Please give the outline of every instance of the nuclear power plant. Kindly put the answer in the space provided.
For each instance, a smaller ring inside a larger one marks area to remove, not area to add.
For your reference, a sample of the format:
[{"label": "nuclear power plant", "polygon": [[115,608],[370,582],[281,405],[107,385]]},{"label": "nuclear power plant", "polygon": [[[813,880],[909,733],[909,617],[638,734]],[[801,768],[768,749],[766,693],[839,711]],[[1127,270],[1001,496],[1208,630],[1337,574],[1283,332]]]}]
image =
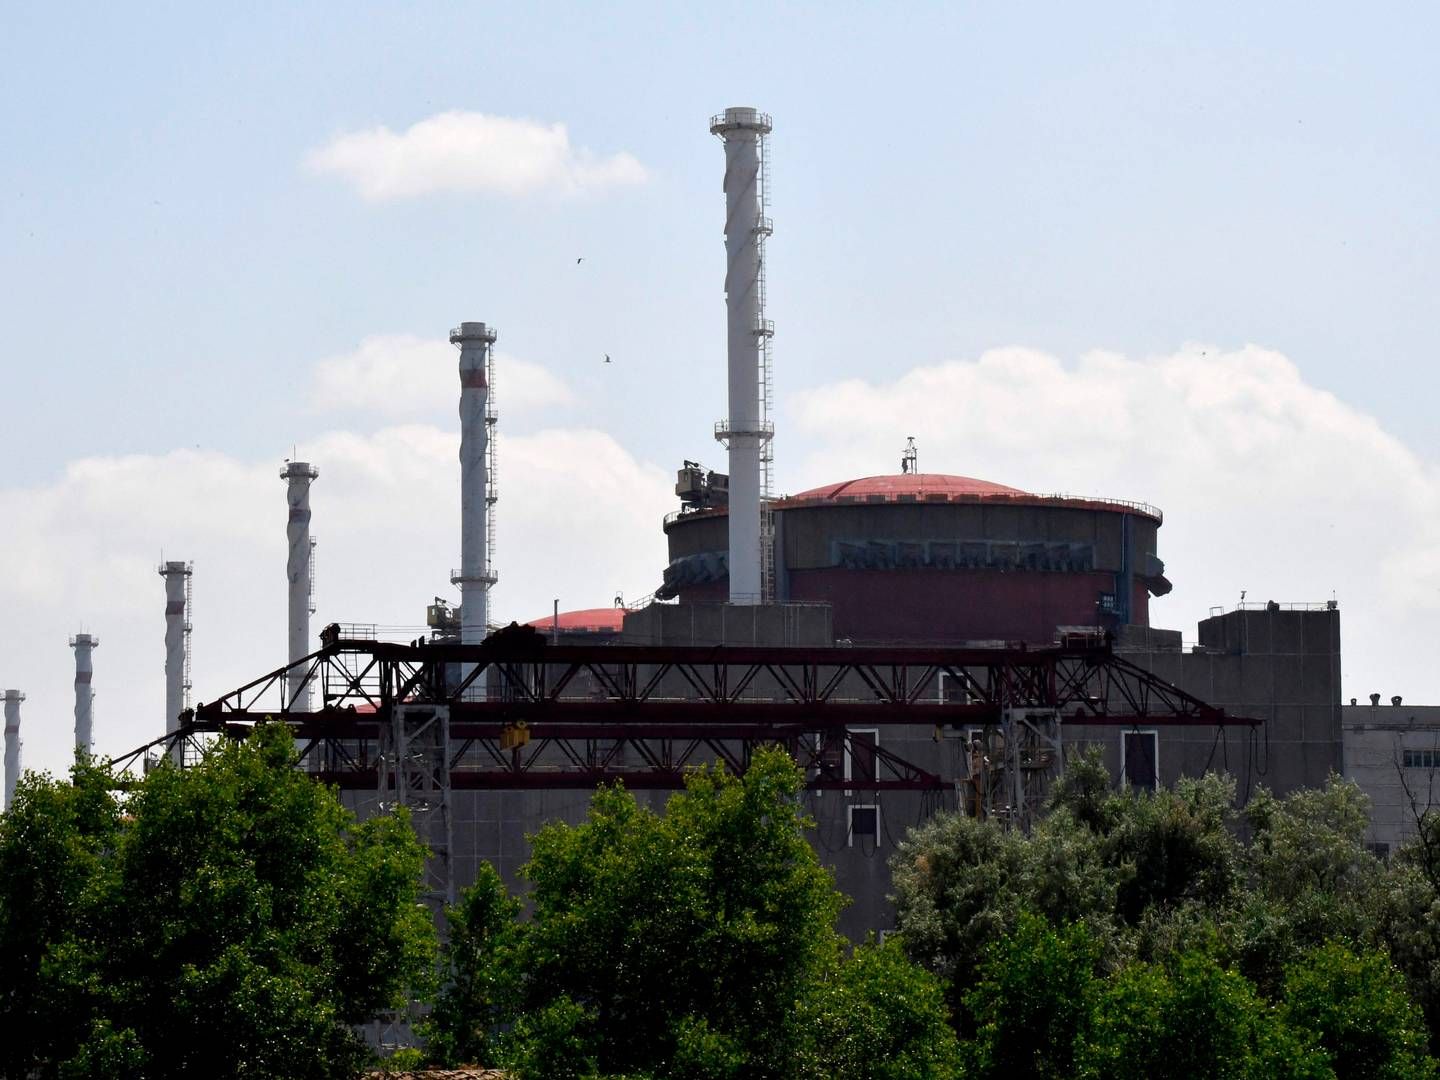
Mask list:
[{"label": "nuclear power plant", "polygon": [[[1098,746],[1120,782],[1141,790],[1223,767],[1237,777],[1241,799],[1263,784],[1283,793],[1344,771],[1338,604],[1265,601],[1213,612],[1190,634],[1153,625],[1152,601],[1170,592],[1160,509],[1132,498],[1035,492],[961,474],[963,462],[919,468],[925,446],[896,434],[897,471],[833,480],[786,496],[775,492],[774,327],[766,303],[771,117],[749,107],[729,109],[709,121],[723,148],[723,270],[728,396],[723,420],[696,412],[693,456],[677,469],[675,510],[656,524],[668,549],[645,601],[568,611],[493,613],[490,591],[498,579],[497,537],[496,326],[464,320],[447,335],[457,351],[460,454],[458,604],[430,603],[425,636],[392,642],[372,625],[331,623],[311,637],[315,575],[310,499],[316,464],[286,461],[287,664],[238,688],[207,687],[191,705],[192,564],[164,561],[166,702],[155,740],[116,760],[120,768],[189,761],[208,739],[240,736],[267,718],[291,725],[305,770],[339,789],[360,814],[404,805],[431,851],[429,896],[450,903],[487,860],[514,886],[532,834],[547,820],[580,818],[595,786],[617,781],[657,802],[707,763],[743,772],[757,746],[781,744],[804,770],[816,848],[853,901],[841,924],[853,936],[890,929],[888,859],[908,828],[947,808],[1027,827],[1076,748]],[[76,636],[76,746],[91,744],[91,653],[99,639]],[[5,691],[7,802],[19,770],[19,693]],[[725,446],[724,472],[700,464],[713,438]]]}]

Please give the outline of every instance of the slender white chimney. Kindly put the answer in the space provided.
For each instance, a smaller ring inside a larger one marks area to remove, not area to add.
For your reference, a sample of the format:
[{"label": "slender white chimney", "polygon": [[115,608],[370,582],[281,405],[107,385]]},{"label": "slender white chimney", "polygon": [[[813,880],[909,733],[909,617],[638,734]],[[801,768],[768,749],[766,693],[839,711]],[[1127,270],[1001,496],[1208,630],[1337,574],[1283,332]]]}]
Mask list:
[{"label": "slender white chimney", "polygon": [[9,809],[12,804],[21,769],[20,708],[20,703],[25,700],[25,695],[17,689],[4,690],[4,729],[5,751],[4,782],[4,809]]},{"label": "slender white chimney", "polygon": [[101,644],[98,638],[86,633],[79,633],[70,639],[70,645],[75,650],[74,707],[76,750],[88,754],[93,750],[92,731],[93,707],[93,650]]},{"label": "slender white chimney", "polygon": [[488,589],[498,580],[490,558],[491,508],[496,500],[490,473],[493,462],[490,427],[497,421],[490,402],[491,350],[497,336],[495,329],[480,322],[465,322],[451,332],[449,340],[460,347],[459,357],[461,445],[461,566],[450,578],[461,590],[461,643],[478,643],[486,637],[488,621]]},{"label": "slender white chimney", "polygon": [[179,729],[181,715],[187,707],[190,687],[190,586],[194,564],[181,561],[167,561],[161,565],[159,572],[165,582],[166,603],[165,612],[166,624],[165,641],[166,651],[165,672],[166,676],[165,731],[168,736]]},{"label": "slender white chimney", "polygon": [[[288,547],[287,569],[288,591],[288,660],[292,663],[310,654],[310,616],[313,612],[311,562],[313,553],[310,532],[311,512],[309,502],[310,485],[318,476],[318,470],[306,462],[288,462],[279,475],[287,484],[286,496],[288,507],[287,533]],[[288,678],[287,701],[290,711],[311,711],[311,690],[306,681],[304,670],[292,670]]]},{"label": "slender white chimney", "polygon": [[756,604],[769,599],[762,523],[768,491],[762,471],[767,471],[773,427],[765,413],[771,323],[764,316],[764,243],[772,228],[763,207],[766,194],[763,171],[766,138],[772,129],[771,118],[753,108],[737,107],[711,119],[710,130],[724,141],[726,165],[724,184],[727,211],[725,224],[728,382],[728,419],[716,424],[716,438],[727,442],[729,459],[728,552],[730,603]]}]

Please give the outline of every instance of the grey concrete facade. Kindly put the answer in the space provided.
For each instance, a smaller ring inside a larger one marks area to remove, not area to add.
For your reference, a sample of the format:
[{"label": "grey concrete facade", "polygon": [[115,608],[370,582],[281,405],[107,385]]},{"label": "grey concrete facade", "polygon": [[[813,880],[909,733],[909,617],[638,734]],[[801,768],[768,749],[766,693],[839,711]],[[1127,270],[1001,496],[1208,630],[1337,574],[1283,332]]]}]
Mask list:
[{"label": "grey concrete facade", "polygon": [[1440,706],[1413,706],[1388,702],[1346,705],[1341,708],[1345,751],[1345,775],[1362,789],[1371,800],[1371,823],[1367,838],[1376,854],[1387,855],[1415,833],[1420,814],[1440,807]]},{"label": "grey concrete facade", "polygon": [[[1182,776],[1202,775],[1206,770],[1224,770],[1236,776],[1242,799],[1262,784],[1278,794],[1323,784],[1331,773],[1343,773],[1344,753],[1341,725],[1340,612],[1328,605],[1280,608],[1255,605],[1207,618],[1199,624],[1199,645],[1186,652],[1164,631],[1122,636],[1117,647],[1126,658],[1226,713],[1264,721],[1252,737],[1245,728],[1174,728],[1157,731],[1159,783],[1169,785]],[[1100,729],[1071,728],[1071,739],[1102,743],[1113,773],[1120,774],[1120,733]]]},{"label": "grey concrete facade", "polygon": [[[1126,729],[1070,724],[1061,726],[1067,754],[1085,745],[1100,745],[1113,775],[1169,785],[1179,778],[1217,769],[1235,774],[1242,800],[1262,784],[1279,793],[1320,784],[1344,767],[1346,756],[1341,724],[1339,610],[1320,605],[1309,609],[1245,609],[1214,616],[1199,624],[1199,646],[1185,650],[1179,632],[1126,626],[1115,645],[1125,658],[1230,714],[1263,720],[1258,728],[1183,727]],[[856,788],[805,793],[804,806],[815,822],[813,845],[851,902],[841,917],[841,930],[853,939],[894,926],[888,861],[907,831],[941,809],[955,809],[965,790],[970,765],[961,732],[938,732],[931,726],[890,726],[858,733],[945,780],[944,794],[866,791],[862,765],[855,765]],[[513,889],[524,889],[518,873],[529,855],[528,837],[551,821],[582,822],[590,801],[590,791],[464,791],[452,791],[452,868],[457,887],[473,882],[480,860],[492,863]],[[834,644],[828,606],[820,605],[747,606],[717,603],[657,605],[626,615],[622,640],[637,645],[820,646]],[[1440,752],[1440,709],[1434,709],[1431,728],[1413,737]],[[747,692],[761,699],[782,696],[782,689],[760,677]],[[660,811],[670,792],[638,792],[641,802]],[[1364,728],[1371,741],[1383,738],[1377,719]],[[1354,763],[1369,762],[1379,773],[1379,748]],[[866,697],[864,686],[844,689],[842,696]],[[572,692],[584,695],[598,690],[577,682]],[[682,698],[693,691],[678,685],[669,691]]]}]

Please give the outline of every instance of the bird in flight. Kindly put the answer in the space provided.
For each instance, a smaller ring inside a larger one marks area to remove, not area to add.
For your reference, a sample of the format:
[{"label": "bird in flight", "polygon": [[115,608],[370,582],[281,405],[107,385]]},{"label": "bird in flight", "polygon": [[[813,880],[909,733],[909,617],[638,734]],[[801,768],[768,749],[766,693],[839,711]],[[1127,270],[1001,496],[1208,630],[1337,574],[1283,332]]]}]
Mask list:
[{"label": "bird in flight", "polygon": [[605,354],[604,359],[604,363],[608,364],[612,362],[609,354]]},{"label": "bird in flight", "polygon": [[576,265],[578,265],[583,262],[583,257],[577,257],[576,261]]}]

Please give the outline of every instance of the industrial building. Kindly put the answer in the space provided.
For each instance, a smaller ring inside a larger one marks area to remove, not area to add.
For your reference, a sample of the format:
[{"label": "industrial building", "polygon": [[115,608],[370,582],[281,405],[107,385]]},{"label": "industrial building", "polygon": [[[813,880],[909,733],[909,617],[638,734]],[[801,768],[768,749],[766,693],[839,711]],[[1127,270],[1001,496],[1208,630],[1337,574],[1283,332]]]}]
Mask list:
[{"label": "industrial building", "polygon": [[1343,767],[1338,606],[1261,603],[1211,613],[1187,649],[1180,632],[1152,626],[1151,602],[1172,588],[1159,550],[1163,513],[1137,500],[1036,493],[948,472],[919,472],[919,448],[909,439],[897,473],[837,480],[781,498],[774,491],[773,326],[766,309],[770,116],[738,107],[710,120],[724,147],[727,417],[702,429],[726,447],[724,473],[687,460],[677,474],[677,509],[660,523],[669,550],[645,602],[542,615],[499,629],[488,594],[496,579],[495,326],[465,321],[449,334],[458,351],[461,474],[460,603],[429,605],[429,634],[406,642],[384,642],[372,627],[329,625],[312,640],[313,549],[308,491],[319,472],[307,462],[285,463],[289,664],[242,687],[189,708],[190,564],[166,562],[167,734],[128,760],[164,751],[183,761],[188,748],[272,716],[293,725],[307,771],[340,787],[358,812],[404,804],[430,850],[430,897],[445,903],[489,860],[513,886],[528,854],[527,836],[551,819],[579,820],[595,785],[619,780],[658,804],[694,766],[717,761],[743,771],[755,746],[778,742],[804,767],[817,849],[852,900],[841,927],[853,936],[890,927],[888,860],[906,829],[946,806],[1026,827],[1075,746],[1099,745],[1122,782],[1141,789],[1220,767],[1236,774],[1243,796],[1262,783],[1280,792],[1319,783]]},{"label": "industrial building", "polygon": [[1416,834],[1420,820],[1440,810],[1440,706],[1409,706],[1397,695],[1382,703],[1382,694],[1372,693],[1366,705],[1353,699],[1342,708],[1346,777],[1359,785],[1372,801],[1368,839],[1373,853],[1386,858],[1396,847]]}]

